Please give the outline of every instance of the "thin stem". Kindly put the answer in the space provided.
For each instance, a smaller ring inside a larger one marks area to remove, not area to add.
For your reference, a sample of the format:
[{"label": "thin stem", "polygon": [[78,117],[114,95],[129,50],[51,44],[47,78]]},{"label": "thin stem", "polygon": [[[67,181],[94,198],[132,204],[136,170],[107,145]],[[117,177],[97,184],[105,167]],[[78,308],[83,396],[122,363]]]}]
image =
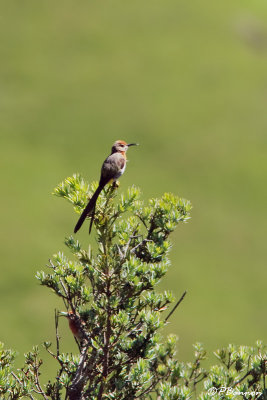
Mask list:
[{"label": "thin stem", "polygon": [[147,242],[152,242],[152,240],[148,239],[144,239],[139,243],[135,246],[135,247],[130,250],[131,253],[135,253],[134,252],[137,248],[141,246]]},{"label": "thin stem", "polygon": [[18,383],[22,386],[22,383],[15,373],[12,371],[11,370],[11,375],[16,379]]},{"label": "thin stem", "polygon": [[[19,384],[22,388],[23,384],[16,374],[12,371],[11,370],[11,374]],[[27,396],[29,396],[30,399],[34,400],[34,398],[29,392]]]},{"label": "thin stem", "polygon": [[72,382],[67,391],[68,396],[70,400],[77,400],[81,399],[83,387],[84,387],[88,378],[86,371],[87,363],[87,352],[89,345],[89,343],[84,347],[81,352],[79,364]]},{"label": "thin stem", "polygon": [[185,291],[174,307],[172,310],[165,319],[164,323],[165,322],[166,323],[167,321],[177,308],[183,300],[185,296],[187,293],[187,291]]},{"label": "thin stem", "polygon": [[34,367],[34,371],[35,385],[37,388],[39,392],[39,394],[41,394],[45,400],[48,400],[48,398],[42,388],[39,380],[39,374],[37,360],[35,356],[35,361],[36,365]]},{"label": "thin stem", "polygon": [[65,293],[65,298],[68,299],[69,299],[69,295],[68,291],[65,286],[63,280],[60,278],[59,280],[63,289]]},{"label": "thin stem", "polygon": [[101,400],[103,395],[105,384],[108,376],[109,368],[110,343],[111,329],[111,310],[109,302],[110,292],[110,286],[109,271],[107,268],[107,275],[108,279],[107,286],[107,296],[108,300],[107,311],[107,326],[104,338],[104,347],[103,352],[104,350],[103,365],[103,370],[102,375],[103,379],[102,379],[98,395],[97,400]]},{"label": "thin stem", "polygon": [[58,358],[60,354],[59,345],[59,341],[60,339],[58,331],[58,321],[59,315],[58,317],[58,312],[55,308],[55,321],[56,335],[56,339],[57,357]]},{"label": "thin stem", "polygon": [[239,384],[246,378],[250,375],[252,371],[251,370],[247,372],[243,377],[233,384],[233,387],[237,386]]}]

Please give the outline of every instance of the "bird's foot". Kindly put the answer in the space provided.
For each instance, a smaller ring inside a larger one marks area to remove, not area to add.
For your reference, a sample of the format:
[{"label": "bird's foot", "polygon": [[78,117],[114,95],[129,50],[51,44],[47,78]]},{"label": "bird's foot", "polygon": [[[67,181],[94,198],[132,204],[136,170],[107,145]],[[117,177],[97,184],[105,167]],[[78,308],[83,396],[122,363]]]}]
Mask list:
[{"label": "bird's foot", "polygon": [[118,188],[120,185],[119,181],[117,181],[115,180],[112,185],[113,188]]}]

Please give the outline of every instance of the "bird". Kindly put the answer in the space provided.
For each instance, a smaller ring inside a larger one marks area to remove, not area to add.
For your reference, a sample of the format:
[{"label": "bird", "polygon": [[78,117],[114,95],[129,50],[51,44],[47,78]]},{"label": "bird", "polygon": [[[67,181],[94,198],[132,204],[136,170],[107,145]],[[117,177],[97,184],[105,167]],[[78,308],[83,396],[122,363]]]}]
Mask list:
[{"label": "bird", "polygon": [[130,146],[139,145],[136,143],[132,143],[128,144],[122,140],[117,140],[113,145],[111,149],[111,153],[105,160],[102,165],[100,178],[98,186],[96,190],[83,211],[74,229],[75,234],[81,227],[83,223],[87,216],[91,215],[91,222],[89,228],[89,234],[90,234],[94,217],[96,202],[101,191],[102,191],[106,184],[112,181],[115,185],[117,179],[124,173],[126,166],[126,152]]},{"label": "bird", "polygon": [[65,316],[68,320],[70,329],[72,332],[75,338],[80,342],[84,339],[84,334],[82,328],[83,328],[85,324],[86,323],[71,311],[65,312],[61,311],[58,313],[62,316]]}]

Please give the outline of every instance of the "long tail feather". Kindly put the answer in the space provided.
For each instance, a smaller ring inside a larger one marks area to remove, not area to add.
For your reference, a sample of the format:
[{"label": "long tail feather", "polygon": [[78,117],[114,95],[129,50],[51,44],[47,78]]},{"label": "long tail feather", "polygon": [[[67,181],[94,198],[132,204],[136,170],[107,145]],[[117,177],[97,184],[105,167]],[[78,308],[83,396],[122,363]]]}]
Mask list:
[{"label": "long tail feather", "polygon": [[89,235],[90,235],[94,219],[95,215],[95,212],[96,206],[95,204],[91,214],[90,222],[89,231]]},{"label": "long tail feather", "polygon": [[76,233],[81,227],[83,223],[86,218],[91,212],[93,209],[93,213],[94,211],[95,205],[98,197],[104,186],[100,185],[102,186],[99,185],[89,202],[82,213],[74,229],[74,233]]}]

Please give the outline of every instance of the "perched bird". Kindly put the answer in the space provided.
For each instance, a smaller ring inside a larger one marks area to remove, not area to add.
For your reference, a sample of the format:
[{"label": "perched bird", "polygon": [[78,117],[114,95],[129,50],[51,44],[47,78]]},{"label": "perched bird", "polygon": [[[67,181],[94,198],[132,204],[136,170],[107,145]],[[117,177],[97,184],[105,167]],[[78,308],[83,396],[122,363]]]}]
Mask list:
[{"label": "perched bird", "polygon": [[62,316],[65,316],[68,320],[70,329],[72,332],[75,338],[80,342],[82,341],[84,337],[84,332],[83,334],[82,328],[85,324],[83,320],[82,320],[76,315],[71,311],[65,312],[62,311],[58,313]]},{"label": "perched bird", "polygon": [[101,170],[101,174],[98,187],[90,200],[81,215],[74,229],[74,234],[79,230],[87,216],[91,215],[91,221],[89,229],[90,234],[94,216],[95,208],[97,199],[104,186],[112,180],[114,184],[118,178],[124,173],[126,166],[126,152],[130,146],[138,145],[134,143],[128,144],[124,141],[118,139],[113,145],[111,150],[111,154],[107,157],[102,166]]}]

